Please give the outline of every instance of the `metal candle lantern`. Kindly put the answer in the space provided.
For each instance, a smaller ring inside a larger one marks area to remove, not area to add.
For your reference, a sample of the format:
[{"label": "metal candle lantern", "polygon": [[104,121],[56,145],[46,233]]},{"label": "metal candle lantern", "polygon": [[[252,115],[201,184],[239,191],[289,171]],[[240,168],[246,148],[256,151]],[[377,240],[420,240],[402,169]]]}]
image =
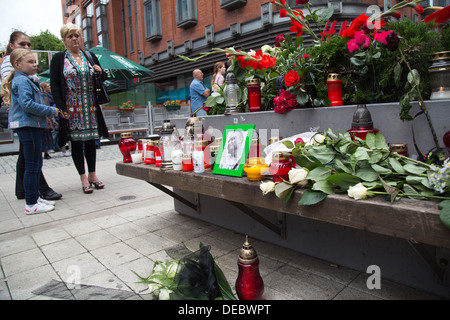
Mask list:
[{"label": "metal candle lantern", "polygon": [[226,85],[223,92],[226,102],[226,108],[224,114],[228,115],[232,114],[239,113],[238,107],[237,107],[240,102],[241,94],[241,92],[234,74],[231,72],[227,74],[226,81]]},{"label": "metal candle lantern", "polygon": [[164,120],[159,143],[159,148],[161,153],[162,159],[161,170],[165,171],[169,170],[173,170],[172,160],[171,156],[174,146],[175,142],[173,137],[174,127],[170,120]]},{"label": "metal candle lantern", "polygon": [[450,99],[450,51],[445,51],[432,54],[431,61],[432,59],[432,64],[428,70],[430,77],[430,83],[432,88],[432,92],[430,98],[431,100],[446,99]]},{"label": "metal candle lantern", "polygon": [[370,112],[365,105],[358,105],[356,110],[353,116],[352,128],[347,131],[351,134],[353,141],[357,137],[363,140],[365,140],[367,133],[372,133],[376,134],[379,130],[373,127],[373,123]]},{"label": "metal candle lantern", "polygon": [[236,292],[240,300],[255,300],[260,299],[264,291],[264,284],[259,272],[259,260],[256,252],[252,246],[248,241],[248,236],[246,236],[246,240],[241,249],[238,259],[238,264],[239,270],[238,277],[236,281]]},{"label": "metal candle lantern", "polygon": [[259,79],[252,79],[247,81],[248,98],[249,108],[250,112],[254,112],[262,110],[261,109],[261,89]]},{"label": "metal candle lantern", "polygon": [[338,106],[343,105],[342,96],[342,80],[340,80],[340,78],[339,74],[335,73],[329,73],[327,77],[327,81],[328,97],[331,102],[331,106]]}]

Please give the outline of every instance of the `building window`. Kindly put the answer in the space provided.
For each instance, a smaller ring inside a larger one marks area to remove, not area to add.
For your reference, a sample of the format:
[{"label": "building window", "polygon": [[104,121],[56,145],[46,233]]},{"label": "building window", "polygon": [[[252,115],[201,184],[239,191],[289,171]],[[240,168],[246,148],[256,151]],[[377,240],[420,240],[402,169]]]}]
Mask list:
[{"label": "building window", "polygon": [[160,0],[149,0],[144,2],[144,10],[145,32],[145,36],[147,41],[157,41],[162,39],[161,24],[161,19]]},{"label": "building window", "polygon": [[106,11],[106,7],[103,5],[97,5],[96,10],[96,23],[97,39],[98,45],[107,48],[109,47],[108,40],[107,18]]},{"label": "building window", "polygon": [[188,28],[197,25],[197,0],[176,0],[176,15],[177,27],[184,28]]},{"label": "building window", "polygon": [[128,25],[130,44],[130,53],[134,53],[135,50],[134,45],[133,27],[132,18],[132,11],[131,0],[127,0],[127,9],[128,21]]},{"label": "building window", "polygon": [[220,5],[221,9],[232,10],[236,9],[237,8],[245,6],[247,2],[247,0],[220,0]]},{"label": "building window", "polygon": [[92,24],[93,14],[94,14],[93,10],[93,6],[92,2],[90,2],[84,6],[85,14],[82,19],[82,28],[83,32],[84,46],[85,50],[90,50],[93,46],[93,39]]}]

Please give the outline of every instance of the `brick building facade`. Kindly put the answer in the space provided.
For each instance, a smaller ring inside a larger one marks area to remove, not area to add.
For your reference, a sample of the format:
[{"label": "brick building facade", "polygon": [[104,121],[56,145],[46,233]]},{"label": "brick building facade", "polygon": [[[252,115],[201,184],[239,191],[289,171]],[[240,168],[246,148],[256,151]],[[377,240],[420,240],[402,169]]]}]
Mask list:
[{"label": "brick building facade", "polygon": [[[273,44],[277,34],[289,32],[289,19],[280,19],[277,7],[268,0],[62,0],[64,23],[72,22],[82,26],[85,50],[100,45],[109,49],[154,71],[156,75],[151,79],[144,80],[155,86],[155,90],[152,103],[158,103],[168,98],[184,100],[189,98],[187,87],[192,79],[192,69],[201,68],[206,75],[210,74],[215,61],[225,60],[224,56],[214,55],[194,63],[182,61],[177,55],[184,55],[194,57],[215,47],[224,48],[233,46],[238,49],[258,49],[264,44]],[[357,16],[366,11],[369,5],[378,5],[381,9],[391,6],[394,0],[327,1],[321,0],[311,0],[310,4],[315,7],[331,5],[335,7],[335,13],[332,19],[341,22],[345,20],[351,21]],[[414,21],[421,18],[410,9],[402,12]],[[291,6],[295,6],[295,0],[286,0]],[[440,0],[445,5],[448,0]],[[205,78],[205,85],[209,82]]]}]

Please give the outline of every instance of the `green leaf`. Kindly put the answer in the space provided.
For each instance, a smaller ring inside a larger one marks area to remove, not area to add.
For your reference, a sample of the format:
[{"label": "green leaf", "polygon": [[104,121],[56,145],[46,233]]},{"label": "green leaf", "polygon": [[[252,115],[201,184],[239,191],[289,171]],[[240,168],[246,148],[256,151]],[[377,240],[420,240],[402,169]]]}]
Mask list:
[{"label": "green leaf", "polygon": [[426,170],[425,168],[417,166],[418,165],[411,164],[407,164],[403,167],[408,173],[417,174],[421,174],[425,172]]},{"label": "green leaf", "polygon": [[313,156],[309,155],[310,156],[299,156],[295,157],[295,161],[298,165],[311,171],[312,170],[317,167],[323,166],[323,164],[317,159]]},{"label": "green leaf", "polygon": [[440,202],[438,206],[438,207],[441,211],[440,212],[440,219],[446,228],[450,229],[450,200],[445,200],[441,202]]},{"label": "green leaf", "polygon": [[304,93],[306,92],[298,91],[296,98],[297,102],[302,106],[303,106],[308,102],[309,98],[308,94]]},{"label": "green leaf", "polygon": [[220,96],[216,98],[217,105],[218,104],[222,104],[226,101],[225,100],[223,96]]},{"label": "green leaf", "polygon": [[363,160],[369,160],[370,158],[368,153],[368,149],[364,147],[358,147],[355,152],[352,156],[356,158],[356,159],[360,161]]},{"label": "green leaf", "polygon": [[280,182],[282,183],[277,183],[275,187],[275,193],[277,197],[285,201],[286,202],[289,200],[292,195],[292,194],[296,187],[296,185],[292,185],[288,183],[284,182]]},{"label": "green leaf", "polygon": [[379,176],[377,172],[376,172],[370,167],[364,167],[366,168],[362,168],[356,171],[355,175],[365,181],[373,181],[377,180]]},{"label": "green leaf", "polygon": [[337,166],[339,168],[345,172],[345,173],[349,174],[353,173],[351,172],[353,171],[346,166],[338,159],[337,160],[336,158],[335,163]]},{"label": "green leaf", "polygon": [[380,174],[389,174],[393,172],[389,169],[388,169],[376,164],[372,164],[371,166],[374,171]]},{"label": "green leaf", "polygon": [[394,80],[396,85],[399,86],[397,85],[401,82],[400,81],[402,70],[401,64],[398,62],[397,62],[394,68]]},{"label": "green leaf", "polygon": [[288,139],[287,141],[283,141],[283,143],[287,148],[291,149],[295,147],[294,145],[295,144],[290,141]]},{"label": "green leaf", "polygon": [[334,10],[333,6],[330,6],[324,10],[320,11],[319,22],[322,23],[329,20],[329,18],[333,15],[334,11]]},{"label": "green leaf", "polygon": [[393,169],[398,173],[405,173],[405,171],[403,167],[397,159],[391,157],[390,156],[388,160]]},{"label": "green leaf", "polygon": [[[419,72],[415,69],[414,69],[408,73],[407,79],[408,81],[413,87],[419,84],[420,82],[420,76]],[[417,80],[417,84],[416,82]]]},{"label": "green leaf", "polygon": [[325,167],[318,167],[310,171],[306,177],[307,179],[315,181],[318,181],[327,179],[331,174],[331,168]]},{"label": "green leaf", "polygon": [[389,146],[386,142],[385,138],[381,132],[379,132],[375,134],[371,133],[368,133],[365,140],[369,148],[372,149],[384,150],[388,151],[389,150]]},{"label": "green leaf", "polygon": [[[412,195],[411,197],[417,199],[420,195],[420,194],[415,188],[410,185],[405,183],[403,186],[403,192],[407,194]],[[413,196],[416,195],[417,195],[417,197]]]},{"label": "green leaf", "polygon": [[318,203],[325,199],[327,196],[327,194],[321,191],[315,191],[307,189],[303,194],[299,202],[298,201],[298,205],[313,205]]},{"label": "green leaf", "polygon": [[332,194],[333,192],[333,186],[329,181],[325,180],[321,180],[314,183],[312,187],[312,190],[319,191],[321,191],[327,194]]},{"label": "green leaf", "polygon": [[311,148],[310,150],[310,154],[311,154],[318,160],[323,164],[327,164],[332,161],[335,157],[336,155],[334,151],[330,149],[325,145],[320,145],[322,146],[316,146]]},{"label": "green leaf", "polygon": [[360,182],[360,178],[356,177],[356,176],[345,173],[337,173],[339,174],[335,174],[328,177],[327,180],[333,183],[339,187],[345,190],[346,190],[351,186],[353,186]]}]

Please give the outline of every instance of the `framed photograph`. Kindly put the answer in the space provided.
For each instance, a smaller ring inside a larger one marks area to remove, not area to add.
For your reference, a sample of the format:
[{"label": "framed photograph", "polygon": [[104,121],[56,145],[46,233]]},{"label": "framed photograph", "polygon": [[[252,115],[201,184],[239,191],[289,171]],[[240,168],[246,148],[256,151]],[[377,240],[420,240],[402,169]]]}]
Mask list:
[{"label": "framed photograph", "polygon": [[218,174],[241,177],[243,176],[243,169],[247,159],[250,144],[255,127],[254,123],[249,125],[233,125],[225,126],[221,145],[217,156],[215,162],[213,173]]}]

